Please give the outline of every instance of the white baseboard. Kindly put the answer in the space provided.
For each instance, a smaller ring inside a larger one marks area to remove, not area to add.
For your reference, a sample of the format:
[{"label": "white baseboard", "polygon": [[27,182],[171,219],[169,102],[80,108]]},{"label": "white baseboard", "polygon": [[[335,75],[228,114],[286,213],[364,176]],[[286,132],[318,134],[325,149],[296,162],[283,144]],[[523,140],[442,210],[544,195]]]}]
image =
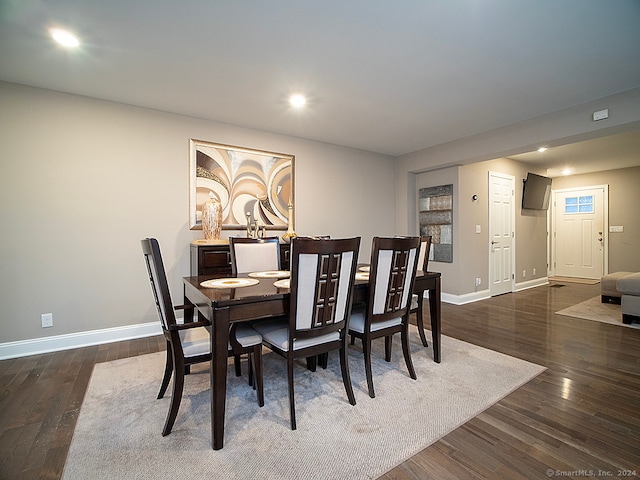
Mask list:
[{"label": "white baseboard", "polygon": [[442,302],[448,303],[456,305],[461,305],[485,299],[490,298],[490,290],[481,290],[483,291],[472,292],[467,294],[457,295],[442,293]]},{"label": "white baseboard", "polygon": [[[457,305],[461,305],[491,298],[490,290],[485,290],[459,295],[448,294],[443,292],[441,298],[443,302]],[[516,292],[548,284],[549,282],[547,277],[535,279],[529,281],[516,284],[514,292]]]},{"label": "white baseboard", "polygon": [[534,279],[524,282],[516,284],[515,289],[516,292],[539,286],[545,285],[549,283],[548,277],[541,277],[543,278]]},{"label": "white baseboard", "polygon": [[0,344],[0,360],[71,349],[151,336],[163,334],[159,321],[147,323],[82,332],[4,343]]}]

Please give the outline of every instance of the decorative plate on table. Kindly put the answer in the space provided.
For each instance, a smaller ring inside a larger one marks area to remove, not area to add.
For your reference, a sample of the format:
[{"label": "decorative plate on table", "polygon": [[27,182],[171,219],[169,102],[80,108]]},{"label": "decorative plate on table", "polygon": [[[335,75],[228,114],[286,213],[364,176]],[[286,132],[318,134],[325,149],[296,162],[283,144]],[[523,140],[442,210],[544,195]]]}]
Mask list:
[{"label": "decorative plate on table", "polygon": [[267,271],[253,272],[248,274],[249,277],[258,278],[286,278],[290,276],[290,271],[275,270],[277,271]]},{"label": "decorative plate on table", "polygon": [[358,269],[359,271],[364,272],[370,272],[370,266],[368,265],[364,266],[360,266]]},{"label": "decorative plate on table", "polygon": [[276,281],[275,281],[273,285],[278,288],[284,288],[289,289],[290,287],[290,279],[288,278],[284,279],[283,279]]},{"label": "decorative plate on table", "polygon": [[360,280],[367,281],[369,280],[369,272],[356,272],[355,277],[356,280]]},{"label": "decorative plate on table", "polygon": [[259,280],[251,278],[220,278],[211,280],[203,281],[200,285],[205,288],[216,288],[223,289],[244,287],[258,284]]}]

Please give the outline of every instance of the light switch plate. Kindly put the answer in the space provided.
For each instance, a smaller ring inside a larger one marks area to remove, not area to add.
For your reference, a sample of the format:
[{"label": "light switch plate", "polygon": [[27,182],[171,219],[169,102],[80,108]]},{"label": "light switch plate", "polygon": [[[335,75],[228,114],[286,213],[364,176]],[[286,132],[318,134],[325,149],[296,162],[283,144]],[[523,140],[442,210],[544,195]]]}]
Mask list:
[{"label": "light switch plate", "polygon": [[609,232],[616,233],[622,233],[623,231],[623,226],[610,226],[609,228]]},{"label": "light switch plate", "polygon": [[475,228],[475,233],[477,234],[481,233],[481,225],[476,225]]}]

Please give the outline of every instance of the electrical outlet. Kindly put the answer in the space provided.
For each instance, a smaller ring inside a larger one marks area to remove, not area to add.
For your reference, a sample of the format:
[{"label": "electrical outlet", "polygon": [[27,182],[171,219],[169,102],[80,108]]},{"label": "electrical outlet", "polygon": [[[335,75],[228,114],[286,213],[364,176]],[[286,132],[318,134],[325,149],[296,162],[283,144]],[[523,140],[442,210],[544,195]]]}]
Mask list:
[{"label": "electrical outlet", "polygon": [[522,272],[522,277],[525,278],[526,278],[526,271],[524,268]]},{"label": "electrical outlet", "polygon": [[42,328],[46,328],[54,326],[53,325],[53,314],[51,313],[41,314],[41,320]]},{"label": "electrical outlet", "polygon": [[481,277],[476,277],[475,281],[475,285],[478,286],[482,285],[481,284]]},{"label": "electrical outlet", "polygon": [[537,269],[533,268],[532,273],[533,276],[537,275],[536,274],[536,270]]}]

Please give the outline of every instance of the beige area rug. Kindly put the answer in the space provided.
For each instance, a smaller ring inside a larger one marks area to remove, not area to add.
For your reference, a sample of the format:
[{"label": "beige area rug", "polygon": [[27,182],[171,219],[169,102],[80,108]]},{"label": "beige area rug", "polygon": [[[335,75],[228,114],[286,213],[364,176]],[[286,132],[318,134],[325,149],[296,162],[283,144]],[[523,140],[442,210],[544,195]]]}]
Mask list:
[{"label": "beige area rug", "polygon": [[600,279],[590,279],[586,278],[570,277],[555,276],[553,277],[549,277],[549,281],[555,282],[572,283],[582,284],[593,285],[600,283]]},{"label": "beige area rug", "polygon": [[164,353],[151,354],[96,365],[82,406],[63,474],[63,479],[188,479],[205,478],[244,479],[369,479],[378,477],[475,416],[543,371],[544,367],[447,337],[442,337],[442,364],[435,364],[431,348],[421,347],[416,330],[412,332],[412,355],[418,377],[417,382],[409,378],[402,358],[399,338],[395,341],[392,363],[382,360],[383,340],[377,340],[373,370],[377,398],[368,398],[360,342],[350,349],[350,367],[357,405],[349,405],[342,383],[337,352],[330,355],[328,369],[310,372],[301,365],[294,370],[298,430],[290,430],[285,360],[272,353],[265,353],[265,406],[259,409],[254,391],[247,385],[246,364],[243,377],[235,377],[230,363],[224,449],[217,451],[211,449],[208,370],[201,369],[187,376],[184,395],[176,423],[171,434],[163,438],[161,434],[170,399],[156,400],[164,363]]},{"label": "beige area rug", "polygon": [[640,328],[640,323],[634,322],[631,324],[626,324],[622,323],[622,319],[621,306],[607,303],[602,303],[600,295],[557,312],[556,314],[578,318],[634,328]]}]

